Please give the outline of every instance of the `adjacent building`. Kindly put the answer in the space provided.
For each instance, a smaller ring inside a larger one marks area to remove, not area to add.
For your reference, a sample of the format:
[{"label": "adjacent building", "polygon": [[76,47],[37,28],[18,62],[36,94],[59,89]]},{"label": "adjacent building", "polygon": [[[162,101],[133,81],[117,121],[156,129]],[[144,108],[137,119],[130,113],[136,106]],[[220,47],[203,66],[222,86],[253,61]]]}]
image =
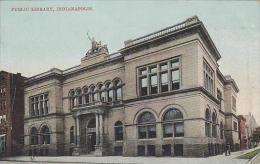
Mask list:
[{"label": "adjacent building", "polygon": [[232,145],[233,149],[240,143],[238,132],[238,121],[236,113],[236,98],[239,90],[234,80],[229,76],[224,76],[219,69],[218,61],[221,57],[206,29],[202,22],[196,17],[192,17],[178,24],[132,40],[125,41],[125,46],[117,52],[110,54],[106,45],[97,42],[92,38],[92,47],[81,60],[80,65],[64,70],[54,68],[48,71],[34,76],[28,79],[25,84],[25,104],[24,133],[25,153],[29,154],[48,155],[112,155],[135,156],[208,156],[220,154],[227,143]]},{"label": "adjacent building", "polygon": [[241,115],[238,116],[239,124],[239,134],[240,144],[240,148],[241,150],[248,149],[248,138],[247,133],[248,135],[246,124],[246,119]]},{"label": "adjacent building", "polygon": [[23,123],[24,113],[24,77],[20,73],[14,74],[3,71],[0,71],[0,156],[13,156],[22,154],[23,150],[23,132],[24,127]]},{"label": "adjacent building", "polygon": [[244,118],[245,116],[246,122],[246,130],[248,138],[248,148],[253,148],[254,144],[251,140],[252,136],[254,131],[257,127],[258,126],[256,121],[252,113],[250,111],[248,115],[243,115]]}]

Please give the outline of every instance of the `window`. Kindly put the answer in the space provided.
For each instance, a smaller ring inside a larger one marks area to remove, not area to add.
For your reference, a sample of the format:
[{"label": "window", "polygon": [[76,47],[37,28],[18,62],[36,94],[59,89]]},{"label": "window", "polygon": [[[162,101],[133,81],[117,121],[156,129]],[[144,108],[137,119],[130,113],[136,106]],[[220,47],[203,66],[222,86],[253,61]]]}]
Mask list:
[{"label": "window", "polygon": [[147,85],[147,77],[141,77],[141,81],[140,79],[141,83],[141,96],[143,96],[148,94]]},{"label": "window", "polygon": [[145,146],[143,145],[138,145],[138,146],[137,150],[138,148],[137,152],[138,156],[145,156]]},{"label": "window", "polygon": [[217,98],[220,104],[220,108],[221,108],[222,100],[222,91],[221,93],[220,89],[217,88]]},{"label": "window", "polygon": [[89,98],[90,100],[88,88],[86,87],[83,88],[84,102],[85,104],[89,104],[90,101]]},{"label": "window", "polygon": [[75,143],[74,136],[74,126],[71,126],[70,131],[70,143]]},{"label": "window", "polygon": [[237,122],[233,121],[233,127],[234,131],[238,131],[238,127],[237,129],[238,125]]},{"label": "window", "polygon": [[76,93],[77,105],[79,105],[79,106],[83,104],[82,92],[80,88],[79,87],[76,91]]},{"label": "window", "polygon": [[34,127],[32,127],[31,130],[31,137],[30,135],[31,139],[31,145],[37,145],[38,143],[38,132],[36,128]]},{"label": "window", "polygon": [[180,88],[180,60],[179,58],[175,58],[173,59],[149,66],[140,68],[138,72],[140,91],[140,96],[144,96],[149,95],[160,93],[167,92],[170,90],[176,90]]},{"label": "window", "polygon": [[155,138],[156,136],[156,122],[155,118],[153,114],[149,112],[145,112],[141,114],[138,119],[138,131],[139,137],[140,139],[149,138]]},{"label": "window", "polygon": [[223,139],[224,139],[224,129],[223,122],[221,120],[220,127],[220,138]]},{"label": "window", "polygon": [[174,137],[183,137],[184,135],[184,127],[183,116],[181,112],[178,109],[174,108],[170,108],[165,114],[163,118],[163,136],[166,137],[173,137],[173,133],[174,133]]},{"label": "window", "polygon": [[118,146],[114,147],[114,155],[119,156],[121,156],[123,153],[123,147],[121,146]]},{"label": "window", "polygon": [[77,105],[76,100],[76,96],[74,90],[70,90],[69,95],[70,99],[70,103],[72,108]]},{"label": "window", "polygon": [[232,108],[235,112],[236,110],[236,100],[234,96],[232,96]]},{"label": "window", "polygon": [[106,100],[106,93],[105,89],[106,89],[104,85],[100,84],[99,87],[99,95],[100,101],[105,102]]},{"label": "window", "polygon": [[116,141],[123,140],[123,125],[121,121],[117,121],[115,124],[115,128],[114,126],[115,132],[115,139]]},{"label": "window", "polygon": [[120,80],[116,80],[114,84],[115,88],[115,101],[123,100],[122,99],[122,84]]},{"label": "window", "polygon": [[216,126],[217,122],[217,116],[215,112],[213,112],[212,117],[212,135],[215,139],[217,136],[217,124]]},{"label": "window", "polygon": [[207,107],[205,114],[205,133],[207,137],[211,137],[211,118],[209,109]]},{"label": "window", "polygon": [[169,90],[168,85],[168,72],[163,72],[160,74],[161,86],[161,92],[167,92]]},{"label": "window", "polygon": [[49,128],[45,125],[44,125],[41,130],[41,142],[42,140],[41,144],[50,144],[50,133]]},{"label": "window", "polygon": [[150,75],[150,80],[149,78],[150,82],[150,93],[152,94],[156,94],[158,91],[158,87],[157,74],[152,74],[154,75]]},{"label": "window", "polygon": [[0,136],[0,154],[5,152],[6,150],[6,134],[4,134]]},{"label": "window", "polygon": [[183,144],[175,144],[174,147],[174,156],[183,156]]},{"label": "window", "polygon": [[0,88],[0,97],[4,97],[5,95],[5,88]]},{"label": "window", "polygon": [[166,144],[168,145],[162,145],[162,155],[165,156],[171,156],[172,154],[171,148],[171,144]]},{"label": "window", "polygon": [[147,156],[155,156],[155,145],[147,145]]},{"label": "window", "polygon": [[112,102],[113,100],[113,94],[114,96],[113,91],[113,87],[112,82],[111,84],[110,82],[106,84],[107,90],[107,100],[108,102]]},{"label": "window", "polygon": [[97,99],[97,94],[95,86],[91,86],[90,88],[91,96],[91,102],[95,102]]},{"label": "window", "polygon": [[49,107],[48,98],[48,94],[46,93],[43,94],[31,97],[29,100],[30,106],[30,116],[36,116],[45,115],[49,113]]},{"label": "window", "polygon": [[210,93],[214,94],[214,73],[213,69],[209,66],[207,62],[204,60],[203,64],[204,72],[203,70],[204,78],[204,85],[205,89],[209,91]]}]

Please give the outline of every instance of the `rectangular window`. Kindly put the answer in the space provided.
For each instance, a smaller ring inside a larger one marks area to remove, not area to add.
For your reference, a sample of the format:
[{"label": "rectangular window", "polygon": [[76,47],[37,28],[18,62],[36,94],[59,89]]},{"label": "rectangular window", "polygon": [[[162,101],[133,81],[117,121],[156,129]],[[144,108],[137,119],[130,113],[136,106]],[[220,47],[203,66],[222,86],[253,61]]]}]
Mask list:
[{"label": "rectangular window", "polygon": [[156,94],[158,91],[158,87],[157,74],[153,75],[151,75],[150,77],[150,81],[151,91],[150,89],[151,94]]},{"label": "rectangular window", "polygon": [[236,128],[238,127],[236,122],[233,121],[233,127],[234,131],[235,131],[239,130]]},{"label": "rectangular window", "polygon": [[138,146],[137,150],[138,148],[137,152],[138,156],[145,156],[145,146],[143,145],[138,145]]},{"label": "rectangular window", "polygon": [[205,60],[204,59],[203,66],[204,71],[203,69],[204,81],[204,88],[211,93],[214,94],[214,89],[215,91],[214,84],[214,72],[213,70]]},{"label": "rectangular window", "polygon": [[141,126],[138,128],[139,134],[139,138],[141,139],[146,138],[147,134],[146,136],[146,127],[145,126]]},{"label": "rectangular window", "polygon": [[147,74],[147,68],[141,68],[140,71],[140,75],[144,75]]},{"label": "rectangular window", "polygon": [[184,129],[183,122],[176,122],[178,123],[174,123],[174,133],[175,135],[173,136],[178,137],[183,137],[184,135]]},{"label": "rectangular window", "polygon": [[152,65],[154,66],[150,66],[149,69],[149,73],[156,73],[157,71],[157,65]]},{"label": "rectangular window", "polygon": [[173,135],[173,127],[171,123],[167,124],[164,124],[163,127],[163,136],[166,137],[172,137]]},{"label": "rectangular window", "polygon": [[171,148],[171,144],[166,144],[168,145],[162,145],[162,155],[165,156],[171,156],[172,153]]},{"label": "rectangular window", "polygon": [[121,156],[123,153],[123,147],[121,146],[118,146],[114,147],[114,155],[119,156]]},{"label": "rectangular window", "polygon": [[141,96],[147,95],[148,94],[147,85],[147,77],[142,77],[141,80]]},{"label": "rectangular window", "polygon": [[154,125],[149,125],[148,128],[148,138],[156,138],[156,126]]},{"label": "rectangular window", "polygon": [[236,110],[236,100],[234,96],[232,96],[232,108],[235,112]]},{"label": "rectangular window", "polygon": [[160,69],[161,71],[169,69],[168,68],[168,62],[160,64]]},{"label": "rectangular window", "polygon": [[162,75],[160,77],[161,83],[161,92],[167,92],[169,90],[168,87],[168,72],[164,72],[160,74]]},{"label": "rectangular window", "polygon": [[174,147],[174,156],[183,156],[183,144],[175,144]]},{"label": "rectangular window", "polygon": [[180,74],[179,69],[174,69],[176,70],[172,70],[171,74],[172,78],[172,90],[176,90],[180,88]]},{"label": "rectangular window", "polygon": [[138,72],[139,83],[140,91],[140,96],[144,96],[154,94],[166,92],[173,90],[176,90],[180,88],[180,60],[179,58],[175,58],[168,61],[164,61],[157,64],[153,64],[153,65],[140,68],[137,72]]},{"label": "rectangular window", "polygon": [[174,68],[179,68],[179,59],[178,58],[171,61],[171,68],[176,69]]},{"label": "rectangular window", "polygon": [[155,145],[147,145],[147,156],[155,156]]},{"label": "rectangular window", "polygon": [[29,98],[30,110],[30,116],[36,116],[48,114],[49,110],[48,98],[48,94],[44,93],[46,94],[42,94],[35,96]]}]

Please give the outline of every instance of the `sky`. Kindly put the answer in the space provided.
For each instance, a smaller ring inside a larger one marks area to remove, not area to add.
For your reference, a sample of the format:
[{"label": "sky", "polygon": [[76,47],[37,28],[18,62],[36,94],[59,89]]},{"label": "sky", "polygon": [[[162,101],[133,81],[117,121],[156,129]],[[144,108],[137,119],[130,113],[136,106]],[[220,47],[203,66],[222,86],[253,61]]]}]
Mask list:
[{"label": "sky", "polygon": [[[87,37],[87,33],[106,44],[110,53],[115,52],[124,46],[124,41],[136,38],[163,28],[183,21],[189,17],[197,15],[204,24],[222,57],[218,63],[223,74],[230,74],[235,80],[240,90],[237,102],[238,114],[244,114],[253,113],[260,126],[260,13],[260,1],[169,1],[130,0],[86,1],[17,1],[0,1],[0,70],[4,70],[15,73],[19,72],[28,77],[44,72],[54,67],[64,69],[80,64],[80,60],[91,46]],[[84,7],[88,10],[74,12],[70,11],[56,11],[60,7]],[[52,7],[54,11],[32,11],[32,9],[43,8],[45,7]],[[29,11],[17,11],[21,8]]]}]

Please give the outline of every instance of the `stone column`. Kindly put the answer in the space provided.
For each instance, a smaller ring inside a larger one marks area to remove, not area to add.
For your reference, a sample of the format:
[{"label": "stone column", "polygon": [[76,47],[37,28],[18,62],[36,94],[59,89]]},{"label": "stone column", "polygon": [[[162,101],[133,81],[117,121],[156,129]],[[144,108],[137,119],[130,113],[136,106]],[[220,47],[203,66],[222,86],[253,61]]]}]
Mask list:
[{"label": "stone column", "polygon": [[100,131],[99,129],[100,133],[100,145],[103,146],[103,115],[102,114],[99,115],[100,117],[99,116],[100,120]]},{"label": "stone column", "polygon": [[76,141],[77,147],[80,147],[80,125],[78,115],[76,118]]},{"label": "stone column", "polygon": [[73,150],[73,151],[72,155],[75,156],[81,155],[80,154],[80,132],[79,121],[79,117],[77,116],[74,117],[75,123],[76,136],[75,140],[76,138],[76,146]]},{"label": "stone column", "polygon": [[96,145],[99,145],[99,133],[100,135],[99,130],[99,114],[96,113]]}]

